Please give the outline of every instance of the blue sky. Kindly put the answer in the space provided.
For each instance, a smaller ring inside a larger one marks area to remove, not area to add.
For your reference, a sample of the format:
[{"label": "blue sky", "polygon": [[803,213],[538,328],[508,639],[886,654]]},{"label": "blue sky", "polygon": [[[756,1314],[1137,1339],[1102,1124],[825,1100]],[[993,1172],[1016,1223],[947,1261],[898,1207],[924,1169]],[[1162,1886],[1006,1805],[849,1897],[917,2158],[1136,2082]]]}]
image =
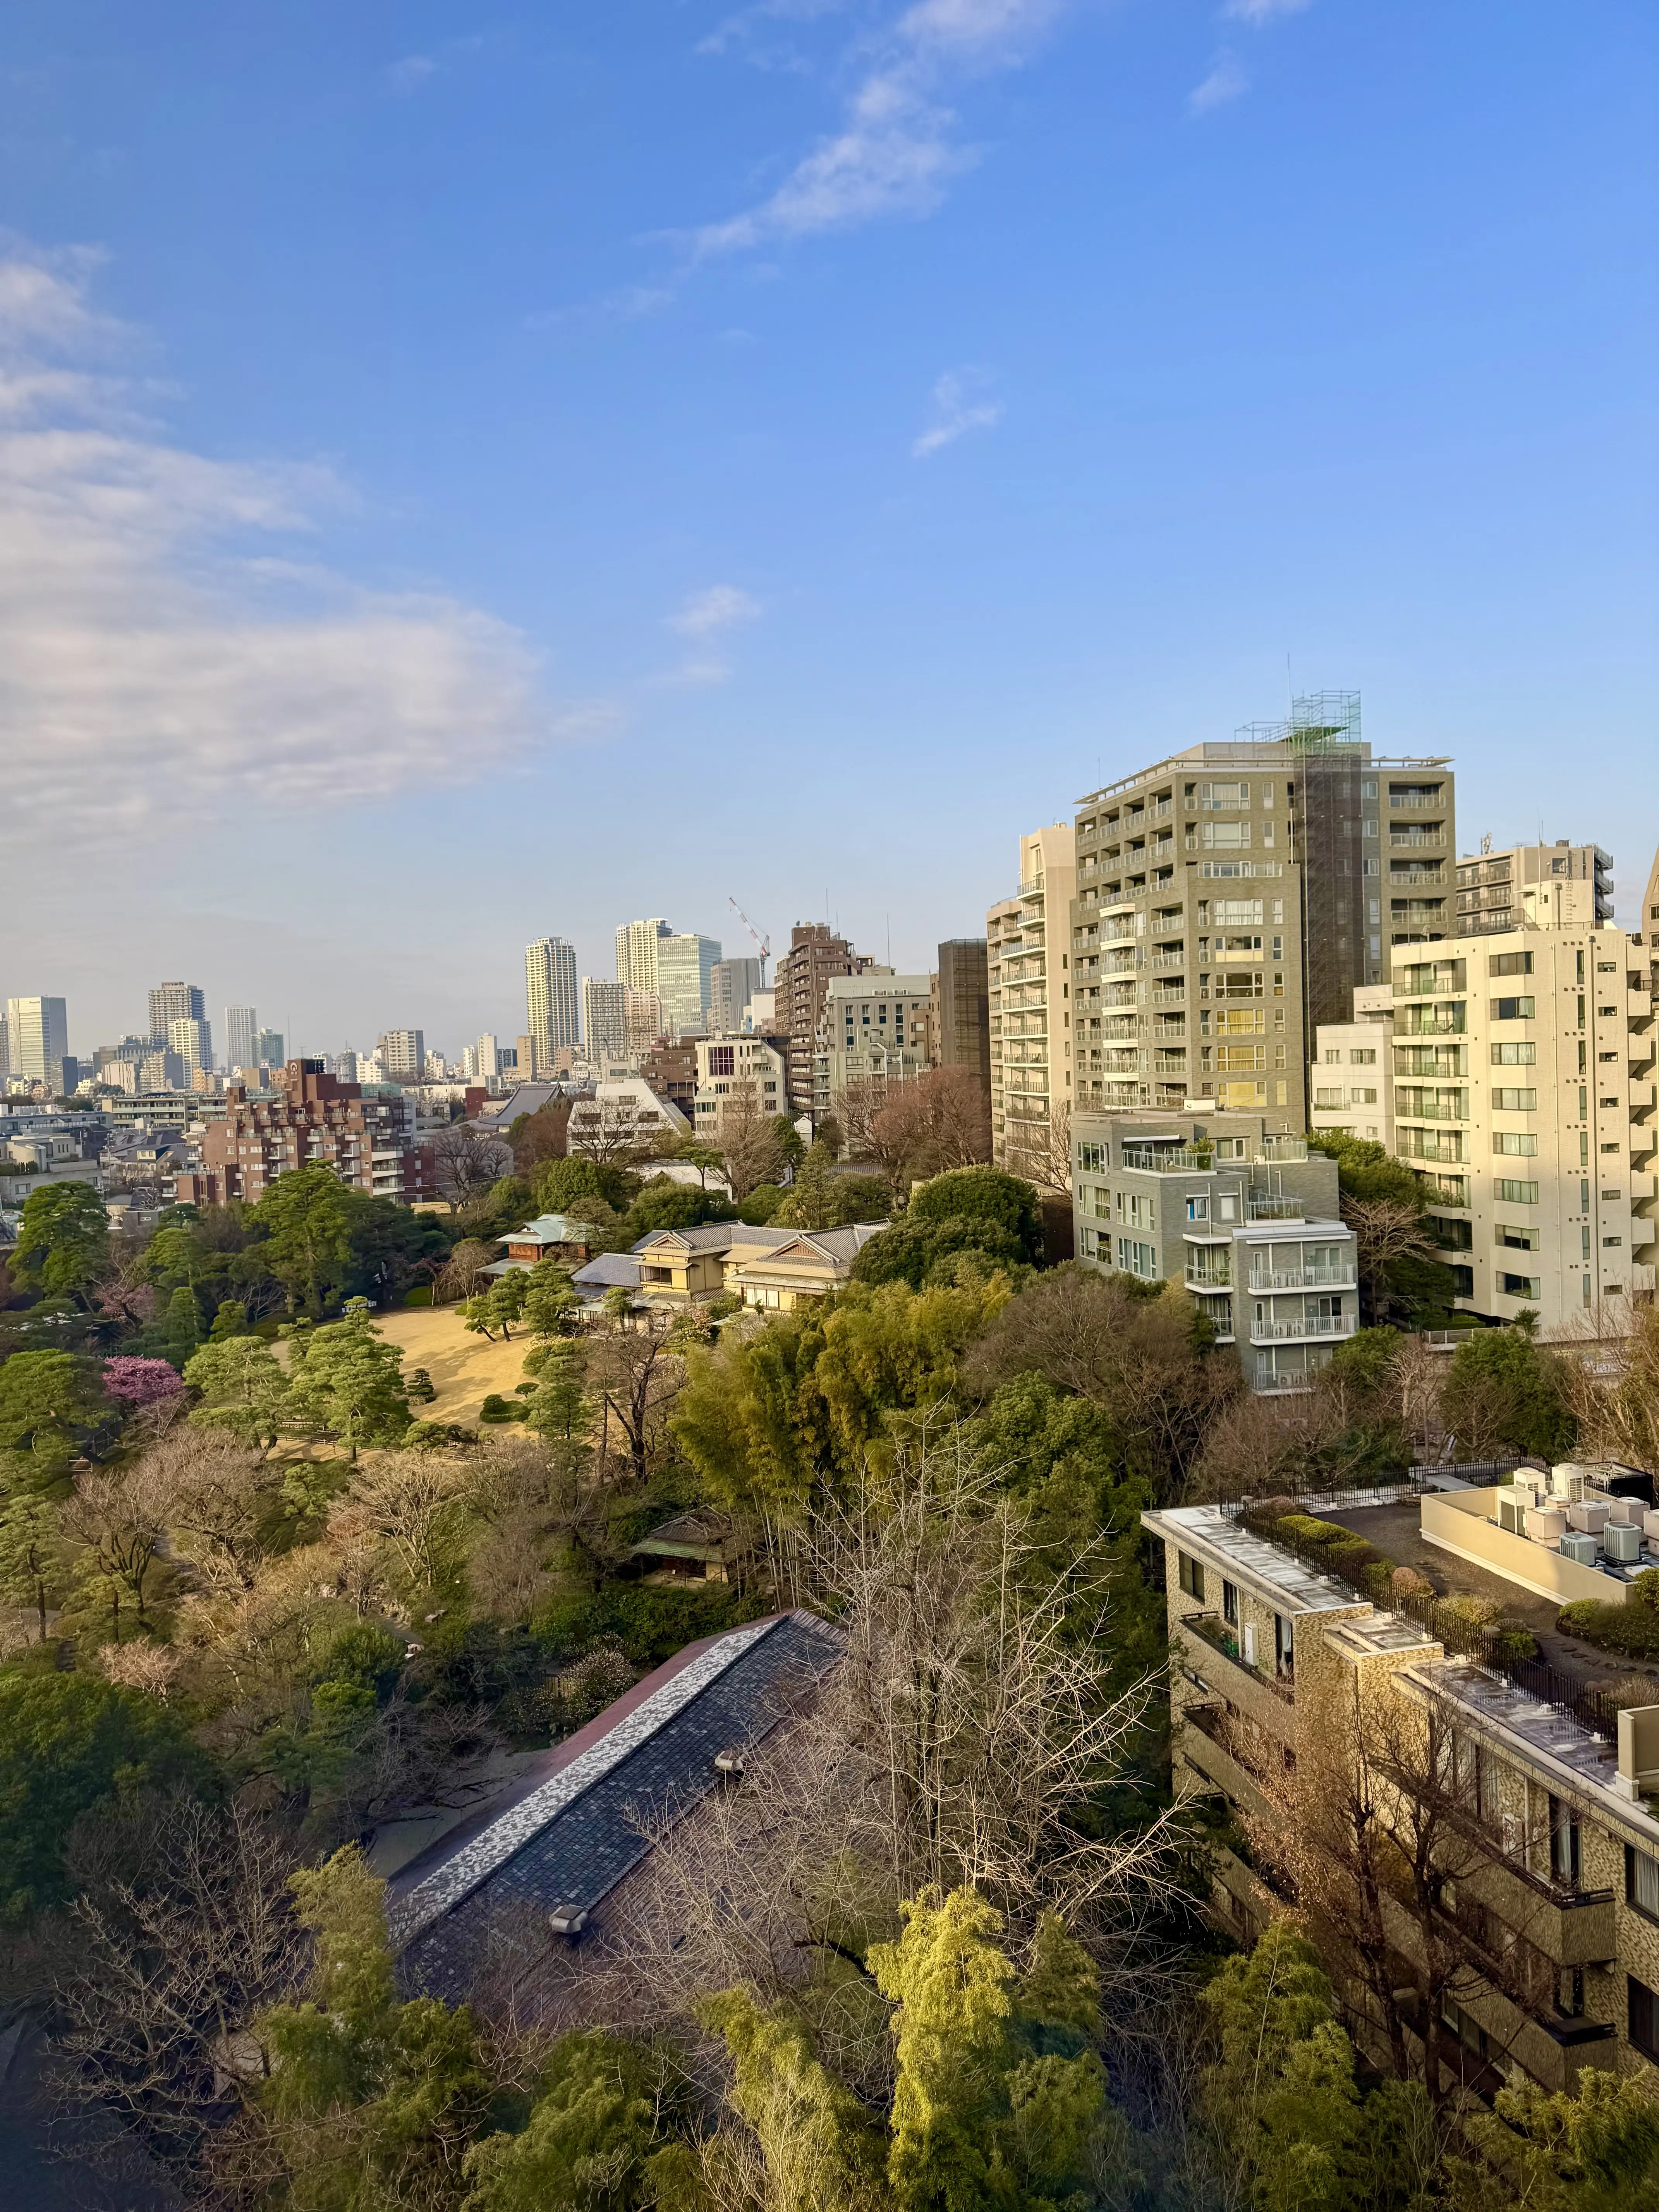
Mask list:
[{"label": "blue sky", "polygon": [[1643,6],[1505,0],[641,0],[520,9],[282,0],[11,0],[0,34],[0,992],[62,991],[81,1051],[137,1022],[149,981],[181,973],[320,1049],[413,1023],[444,1046],[521,1024],[521,945],[556,930],[604,974],[617,921],[654,912],[747,951],[728,894],[775,937],[828,910],[867,948],[917,967],[1011,886],[1018,835],[1148,757],[1284,712],[1287,683],[1360,688],[1374,746],[1456,758],[1462,845],[1544,833],[1612,848],[1628,918],[1659,835],[1655,648],[1655,22]]}]

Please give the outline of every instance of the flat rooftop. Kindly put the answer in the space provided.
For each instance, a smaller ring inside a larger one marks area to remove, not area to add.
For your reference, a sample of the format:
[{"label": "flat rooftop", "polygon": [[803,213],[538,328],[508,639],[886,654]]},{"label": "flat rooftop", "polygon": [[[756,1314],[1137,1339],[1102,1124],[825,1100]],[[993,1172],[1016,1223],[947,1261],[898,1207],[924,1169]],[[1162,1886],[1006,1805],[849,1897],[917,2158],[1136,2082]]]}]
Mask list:
[{"label": "flat rooftop", "polygon": [[1255,1535],[1218,1505],[1162,1510],[1142,1515],[1143,1525],[1181,1544],[1188,1540],[1221,1563],[1224,1571],[1236,1567],[1238,1579],[1252,1585],[1287,1614],[1344,1610],[1370,1602],[1342,1580],[1319,1571],[1288,1549]]}]

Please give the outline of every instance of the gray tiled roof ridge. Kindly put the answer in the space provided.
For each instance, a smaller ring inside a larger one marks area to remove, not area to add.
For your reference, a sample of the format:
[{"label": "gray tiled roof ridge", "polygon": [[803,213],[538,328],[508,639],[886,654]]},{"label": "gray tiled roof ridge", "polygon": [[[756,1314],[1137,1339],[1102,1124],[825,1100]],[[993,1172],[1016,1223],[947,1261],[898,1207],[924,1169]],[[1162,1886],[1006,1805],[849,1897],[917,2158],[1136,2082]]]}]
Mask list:
[{"label": "gray tiled roof ridge", "polygon": [[568,1808],[688,1705],[741,1656],[792,1615],[784,1613],[738,1628],[716,1639],[589,1747],[536,1790],[511,1805],[387,1911],[388,1932],[394,1951],[401,1951],[471,1894]]}]

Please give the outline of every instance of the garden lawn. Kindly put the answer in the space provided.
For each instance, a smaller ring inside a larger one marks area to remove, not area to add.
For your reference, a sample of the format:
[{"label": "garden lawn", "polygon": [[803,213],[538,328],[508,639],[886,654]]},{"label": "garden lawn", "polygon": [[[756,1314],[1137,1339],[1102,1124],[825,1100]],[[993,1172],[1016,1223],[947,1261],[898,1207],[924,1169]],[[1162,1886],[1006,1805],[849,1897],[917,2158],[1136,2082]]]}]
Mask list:
[{"label": "garden lawn", "polygon": [[522,1363],[536,1340],[516,1329],[511,1341],[493,1340],[464,1328],[458,1305],[426,1309],[394,1309],[376,1312],[372,1319],[385,1340],[403,1352],[405,1374],[416,1368],[425,1368],[437,1393],[435,1401],[411,1406],[415,1418],[424,1420],[476,1423],[483,1398],[494,1392],[510,1398],[524,1377]]}]

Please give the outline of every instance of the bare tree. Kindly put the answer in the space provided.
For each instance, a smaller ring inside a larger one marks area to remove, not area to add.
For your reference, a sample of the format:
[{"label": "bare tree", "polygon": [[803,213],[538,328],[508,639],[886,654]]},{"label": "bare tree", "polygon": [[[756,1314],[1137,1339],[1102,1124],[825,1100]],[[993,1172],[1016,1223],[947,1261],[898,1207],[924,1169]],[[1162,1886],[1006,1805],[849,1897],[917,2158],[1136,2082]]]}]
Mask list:
[{"label": "bare tree", "polygon": [[863,1077],[852,1079],[836,1094],[833,1104],[833,1115],[846,1157],[855,1161],[876,1159],[873,1121],[889,1101],[890,1085],[884,1077]]},{"label": "bare tree", "polygon": [[471,1209],[501,1179],[514,1172],[514,1151],[503,1136],[480,1127],[477,1122],[461,1121],[437,1133],[431,1142],[438,1187],[448,1202],[452,1214]]},{"label": "bare tree", "polygon": [[681,1329],[665,1334],[651,1328],[635,1330],[623,1323],[590,1339],[587,1353],[587,1381],[602,1409],[602,1426],[599,1449],[602,1461],[609,1458],[611,1424],[617,1425],[634,1478],[643,1480],[665,1435],[668,1417],[685,1383],[684,1348],[700,1317],[692,1314]]},{"label": "bare tree", "polygon": [[287,1881],[296,1860],[286,1833],[234,1802],[222,1810],[182,1796],[135,1808],[147,1831],[140,1839],[122,1838],[118,1856],[140,1862],[115,1871],[83,1863],[76,1867],[82,1893],[72,1909],[76,1936],[75,1964],[56,1991],[64,2026],[58,2038],[64,2088],[112,2111],[169,2163],[189,2164],[202,2147],[215,2109],[264,2076],[267,2061],[248,2030],[256,2014],[292,1989],[301,1956],[290,1914]]},{"label": "bare tree", "polygon": [[782,1115],[766,1109],[757,1083],[751,1079],[734,1083],[729,1095],[721,1102],[716,1133],[726,1180],[733,1202],[739,1205],[759,1184],[780,1182],[786,1161],[779,1128]]},{"label": "bare tree", "polygon": [[1017,1138],[1011,1128],[1009,1141],[1010,1165],[1043,1192],[1060,1196],[1070,1195],[1073,1188],[1072,1109],[1069,1099],[1055,1099],[1046,1120],[1019,1122]]},{"label": "bare tree", "polygon": [[1567,1339],[1557,1357],[1557,1369],[1566,1399],[1580,1426],[1580,1448],[1585,1455],[1641,1468],[1659,1467],[1659,1308],[1650,1304],[1614,1321],[1603,1313],[1582,1324],[1576,1340]]},{"label": "bare tree", "polygon": [[209,1583],[251,1589],[267,1553],[273,1510],[287,1476],[287,1468],[222,1430],[181,1422],[149,1449],[133,1473],[131,1481],[156,1518],[170,1533],[175,1552],[191,1562]]},{"label": "bare tree", "polygon": [[669,1127],[662,1109],[647,1106],[630,1096],[614,1098],[580,1097],[573,1102],[567,1130],[568,1154],[590,1159],[600,1165],[627,1165],[656,1151]]},{"label": "bare tree", "polygon": [[991,1158],[989,1101],[976,1076],[968,1068],[954,1066],[933,1069],[910,1082],[890,1085],[884,1105],[871,1118],[871,1152],[897,1194],[915,1179],[988,1162]]},{"label": "bare tree", "polygon": [[389,1541],[411,1586],[428,1589],[437,1581],[459,1529],[470,1475],[465,1465],[440,1453],[384,1451],[355,1467],[345,1503],[347,1512]]},{"label": "bare tree", "polygon": [[1362,1198],[1344,1193],[1340,1200],[1341,1218],[1355,1235],[1362,1310],[1368,1322],[1381,1324],[1389,1321],[1395,1303],[1387,1280],[1388,1267],[1401,1259],[1433,1260],[1435,1248],[1421,1214],[1407,1200],[1384,1197]]},{"label": "bare tree", "polygon": [[484,1283],[483,1270],[492,1262],[495,1249],[490,1242],[477,1238],[464,1238],[455,1245],[434,1277],[434,1297],[444,1302],[462,1299],[476,1295]]},{"label": "bare tree", "polygon": [[81,1550],[80,1573],[109,1606],[115,1641],[120,1643],[122,1601],[131,1600],[141,1626],[147,1625],[149,1582],[167,1531],[155,1498],[143,1482],[120,1470],[91,1469],[76,1477],[72,1492],[59,1508],[59,1527],[66,1539]]}]

